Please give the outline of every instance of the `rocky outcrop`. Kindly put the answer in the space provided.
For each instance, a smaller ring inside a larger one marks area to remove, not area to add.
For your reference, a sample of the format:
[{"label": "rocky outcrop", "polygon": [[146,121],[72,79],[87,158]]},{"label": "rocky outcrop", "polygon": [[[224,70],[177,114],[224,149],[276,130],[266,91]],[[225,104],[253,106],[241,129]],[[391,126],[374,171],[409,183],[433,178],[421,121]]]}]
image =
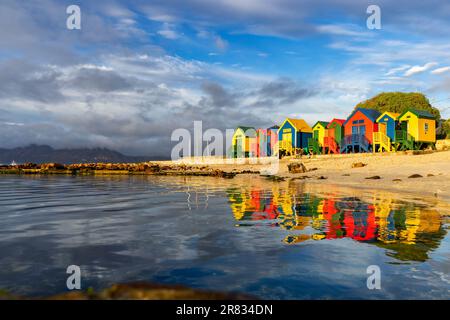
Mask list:
[{"label": "rocky outcrop", "polygon": [[288,164],[288,169],[290,173],[303,173],[307,172],[307,168],[306,167],[303,163],[299,162],[294,162],[296,163],[292,163]]}]

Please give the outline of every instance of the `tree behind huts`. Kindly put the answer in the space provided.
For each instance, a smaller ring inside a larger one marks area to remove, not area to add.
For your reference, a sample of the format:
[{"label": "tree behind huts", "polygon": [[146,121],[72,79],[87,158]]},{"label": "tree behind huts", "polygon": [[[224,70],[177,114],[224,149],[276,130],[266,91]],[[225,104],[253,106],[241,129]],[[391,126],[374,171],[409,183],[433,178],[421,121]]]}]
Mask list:
[{"label": "tree behind huts", "polygon": [[386,93],[381,93],[365,101],[359,103],[355,108],[362,108],[375,109],[382,113],[388,111],[397,113],[401,113],[410,108],[421,110],[425,110],[435,116],[438,121],[440,118],[440,113],[438,109],[433,107],[425,95],[421,93],[411,92],[412,93],[394,92],[384,92]]}]

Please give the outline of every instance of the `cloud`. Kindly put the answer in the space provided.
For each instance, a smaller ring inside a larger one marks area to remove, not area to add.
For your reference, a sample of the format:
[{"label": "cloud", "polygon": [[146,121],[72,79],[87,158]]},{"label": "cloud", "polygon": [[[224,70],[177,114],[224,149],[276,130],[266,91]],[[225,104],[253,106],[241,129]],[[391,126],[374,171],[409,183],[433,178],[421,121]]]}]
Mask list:
[{"label": "cloud", "polygon": [[[316,30],[320,33],[342,36],[361,37],[370,37],[371,33],[367,32],[357,31],[358,27],[359,26],[351,25],[332,24],[328,24],[326,25],[320,25],[316,27]],[[361,28],[360,26],[359,29]]]},{"label": "cloud", "polygon": [[443,67],[435,69],[430,72],[433,74],[440,74],[450,71],[450,67],[448,65],[447,67]]},{"label": "cloud", "polygon": [[168,39],[173,40],[177,39],[180,37],[178,33],[173,29],[174,27],[174,26],[168,23],[164,23],[163,26],[163,28],[157,32],[160,35]]},{"label": "cloud", "polygon": [[385,73],[384,75],[387,76],[392,76],[399,73],[400,72],[404,71],[411,68],[411,66],[409,65],[405,65],[403,66],[392,68]]},{"label": "cloud", "polygon": [[430,69],[438,64],[439,63],[433,62],[426,63],[426,64],[422,66],[417,65],[412,67],[405,71],[404,76],[408,77],[417,74],[422,73]]},{"label": "cloud", "polygon": [[215,39],[215,44],[218,49],[222,51],[225,51],[228,47],[228,42],[221,37],[220,36],[216,36]]}]

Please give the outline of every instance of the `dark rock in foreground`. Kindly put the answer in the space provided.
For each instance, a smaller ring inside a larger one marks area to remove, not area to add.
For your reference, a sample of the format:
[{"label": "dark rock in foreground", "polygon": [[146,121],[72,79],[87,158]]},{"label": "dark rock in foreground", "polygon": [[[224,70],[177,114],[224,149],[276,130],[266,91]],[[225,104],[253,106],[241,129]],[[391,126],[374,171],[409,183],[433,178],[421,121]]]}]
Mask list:
[{"label": "dark rock in foreground", "polygon": [[[199,290],[181,286],[162,285],[149,283],[133,283],[129,284],[117,284],[110,287],[99,292],[95,292],[91,289],[84,291],[73,291],[49,297],[37,298],[48,300],[246,300],[255,298],[248,295]],[[29,298],[15,296],[5,293],[0,293],[0,299],[13,300],[22,300]]]}]

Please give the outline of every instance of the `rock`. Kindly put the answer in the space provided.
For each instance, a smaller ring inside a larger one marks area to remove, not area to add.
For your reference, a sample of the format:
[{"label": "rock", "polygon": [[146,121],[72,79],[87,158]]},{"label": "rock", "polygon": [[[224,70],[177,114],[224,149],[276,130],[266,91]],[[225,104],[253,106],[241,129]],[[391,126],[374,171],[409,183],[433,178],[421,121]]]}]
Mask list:
[{"label": "rock", "polygon": [[435,175],[433,174],[427,174],[427,177],[433,177]]},{"label": "rock", "polygon": [[344,174],[341,176],[350,176],[350,174]]},{"label": "rock", "polygon": [[357,162],[352,164],[352,168],[358,168],[367,166],[367,164],[361,162]]},{"label": "rock", "polygon": [[64,170],[65,168],[65,166],[61,164],[55,163],[47,163],[45,164],[41,164],[40,169],[43,170]]},{"label": "rock", "polygon": [[396,179],[391,180],[395,182],[403,181],[401,179],[396,178]]},{"label": "rock", "polygon": [[414,174],[408,177],[409,178],[422,178],[423,176],[419,174]]},{"label": "rock", "polygon": [[364,178],[366,179],[381,179],[381,177],[377,175],[369,177]]},{"label": "rock", "polygon": [[288,164],[288,169],[290,173],[303,173],[307,172],[307,170],[304,164],[300,162],[295,162],[297,163],[292,163]]},{"label": "rock", "polygon": [[328,178],[324,176],[320,176],[316,179],[320,180],[324,180]]}]

